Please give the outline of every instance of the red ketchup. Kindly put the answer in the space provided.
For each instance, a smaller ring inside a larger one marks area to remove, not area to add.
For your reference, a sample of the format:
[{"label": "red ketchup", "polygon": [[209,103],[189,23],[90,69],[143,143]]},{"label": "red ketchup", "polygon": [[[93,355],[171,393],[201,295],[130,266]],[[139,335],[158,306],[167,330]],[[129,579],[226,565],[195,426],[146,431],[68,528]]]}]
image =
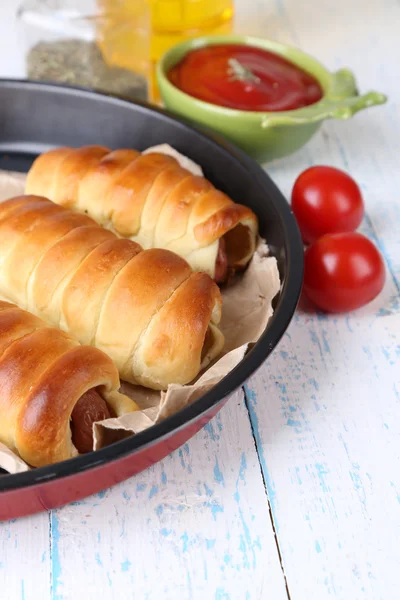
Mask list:
[{"label": "red ketchup", "polygon": [[182,91],[198,99],[217,105],[234,109],[249,111],[283,111],[297,109],[317,102],[322,98],[323,92],[317,80],[294,64],[278,55],[260,48],[243,45],[228,44],[226,45],[213,45],[191,51],[176,65],[168,73],[169,80]]}]

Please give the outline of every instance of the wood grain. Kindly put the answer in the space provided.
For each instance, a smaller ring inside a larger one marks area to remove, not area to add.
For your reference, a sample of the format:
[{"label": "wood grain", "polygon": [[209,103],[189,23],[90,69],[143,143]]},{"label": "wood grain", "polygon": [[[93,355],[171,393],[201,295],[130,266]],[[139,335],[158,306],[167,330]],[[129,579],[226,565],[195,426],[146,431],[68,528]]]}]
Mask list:
[{"label": "wood grain", "polygon": [[[348,122],[327,122],[306,148],[292,157],[267,166],[270,174],[288,198],[296,176],[311,164],[328,164],[349,170],[361,185],[368,211],[361,229],[382,249],[387,267],[387,283],[381,296],[368,306],[347,316],[327,316],[317,313],[303,300],[292,324],[277,350],[246,387],[246,403],[239,391],[215,420],[180,450],[142,474],[106,492],[51,513],[0,525],[0,584],[7,600],[80,600],[128,598],[174,600],[286,600],[337,599],[397,600],[400,526],[400,191],[400,82],[398,78],[400,5],[396,0],[250,0],[236,0],[237,29],[296,45],[316,56],[331,70],[349,66],[357,75],[360,91],[375,89],[389,94],[388,105],[362,112]],[[12,27],[12,2],[0,7],[0,74],[19,75],[20,58]]]},{"label": "wood grain", "polygon": [[274,600],[287,600],[286,590],[268,510],[268,505],[242,392],[236,394],[216,418],[188,444],[145,472],[115,488],[51,513],[52,552],[51,557],[53,599],[79,598],[85,581],[85,600],[97,600],[101,589],[110,600],[124,598],[127,590],[135,590],[131,597],[146,599],[187,600],[206,598],[262,598],[268,589],[274,590]]},{"label": "wood grain", "polygon": [[347,316],[326,316],[316,313],[304,301],[278,350],[246,387],[248,405],[256,437],[291,598],[298,600],[313,598],[394,599],[398,597],[397,566],[399,558],[398,542],[400,531],[400,420],[400,302],[399,298],[400,254],[400,180],[398,164],[400,131],[399,109],[400,85],[396,73],[400,46],[392,24],[400,22],[400,5],[395,2],[312,2],[312,20],[304,4],[289,0],[280,4],[283,18],[292,24],[292,41],[311,53],[316,53],[330,68],[351,67],[357,74],[361,91],[374,88],[389,94],[389,103],[382,108],[361,113],[349,123],[329,122],[304,151],[268,169],[288,198],[295,178],[303,169],[313,164],[329,164],[349,171],[361,185],[368,210],[361,230],[378,245],[386,260],[387,280],[384,292],[371,304]]},{"label": "wood grain", "polygon": [[49,515],[41,514],[28,519],[10,520],[9,522],[0,524],[0,597],[6,599],[15,600],[13,599],[28,600],[36,598],[42,600],[51,600],[52,596],[50,584],[50,559]]}]

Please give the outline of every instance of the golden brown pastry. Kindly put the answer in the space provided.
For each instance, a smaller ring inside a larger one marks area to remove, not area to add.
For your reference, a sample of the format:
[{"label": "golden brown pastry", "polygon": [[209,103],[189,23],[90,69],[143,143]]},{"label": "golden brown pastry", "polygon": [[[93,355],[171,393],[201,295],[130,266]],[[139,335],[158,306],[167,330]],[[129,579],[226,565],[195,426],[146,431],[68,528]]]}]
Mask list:
[{"label": "golden brown pastry", "polygon": [[124,149],[113,151],[101,146],[88,146],[77,149],[59,148],[38,156],[28,174],[26,193],[40,195],[50,198],[55,203],[66,206],[77,212],[87,213],[100,224],[120,236],[129,238],[141,244],[143,248],[166,248],[184,257],[195,271],[205,271],[218,282],[224,281],[230,273],[245,267],[254,253],[258,229],[257,216],[247,207],[235,203],[225,194],[219,191],[204,177],[194,175],[180,166],[176,159],[165,154],[155,153],[142,154],[134,150]]},{"label": "golden brown pastry", "polygon": [[0,440],[31,466],[38,467],[64,460],[85,452],[91,451],[93,447],[92,430],[93,423],[113,416],[120,416],[137,409],[136,403],[117,391],[120,385],[118,371],[110,358],[96,348],[81,345],[64,332],[50,327],[40,319],[8,302],[0,301]]},{"label": "golden brown pastry", "polygon": [[143,250],[136,242],[120,238],[98,225],[88,216],[72,212],[44,198],[33,196],[21,196],[0,204],[0,296],[15,303],[74,336],[80,343],[93,345],[107,353],[115,362],[123,379],[155,389],[166,389],[169,383],[188,383],[221,352],[224,338],[218,328],[221,311],[221,297],[218,287],[206,273],[193,273],[185,260],[173,253],[162,249]]}]

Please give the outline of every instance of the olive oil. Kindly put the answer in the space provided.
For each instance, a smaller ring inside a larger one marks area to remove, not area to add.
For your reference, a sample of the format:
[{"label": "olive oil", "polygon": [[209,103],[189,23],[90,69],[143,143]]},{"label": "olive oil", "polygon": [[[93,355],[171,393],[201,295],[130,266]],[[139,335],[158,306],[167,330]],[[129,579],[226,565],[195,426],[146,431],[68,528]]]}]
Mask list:
[{"label": "olive oil", "polygon": [[150,82],[150,99],[157,101],[158,96],[154,80],[154,66],[165,51],[174,45],[186,39],[204,35],[230,33],[232,26],[233,0],[97,0],[103,16],[99,26],[99,43],[105,58],[109,64],[130,69],[146,75]]}]

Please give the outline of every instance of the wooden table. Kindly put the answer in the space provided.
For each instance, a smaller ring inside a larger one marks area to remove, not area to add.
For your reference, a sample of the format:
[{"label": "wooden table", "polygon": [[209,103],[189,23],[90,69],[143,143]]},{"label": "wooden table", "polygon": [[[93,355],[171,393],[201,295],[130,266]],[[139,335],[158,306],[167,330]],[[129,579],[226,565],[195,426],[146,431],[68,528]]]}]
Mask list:
[{"label": "wooden table", "polygon": [[[383,293],[367,307],[347,315],[332,317],[317,315],[310,309],[298,311],[286,335],[270,359],[209,425],[185,446],[149,470],[119,486],[59,510],[0,525],[0,596],[6,600],[122,599],[205,600],[322,600],[334,597],[346,600],[394,600],[399,598],[400,522],[400,145],[400,5],[398,0],[242,0],[237,9],[240,29],[296,45],[320,58],[332,71],[348,65],[356,72],[361,91],[375,88],[390,95],[388,104],[359,114],[349,122],[328,122],[310,144],[291,158],[269,165],[267,170],[288,198],[296,175],[311,164],[330,164],[350,171],[362,187],[367,208],[362,230],[378,245],[386,260],[387,282]],[[21,49],[13,33],[14,2],[6,0],[0,7],[0,75],[20,75]]]}]

